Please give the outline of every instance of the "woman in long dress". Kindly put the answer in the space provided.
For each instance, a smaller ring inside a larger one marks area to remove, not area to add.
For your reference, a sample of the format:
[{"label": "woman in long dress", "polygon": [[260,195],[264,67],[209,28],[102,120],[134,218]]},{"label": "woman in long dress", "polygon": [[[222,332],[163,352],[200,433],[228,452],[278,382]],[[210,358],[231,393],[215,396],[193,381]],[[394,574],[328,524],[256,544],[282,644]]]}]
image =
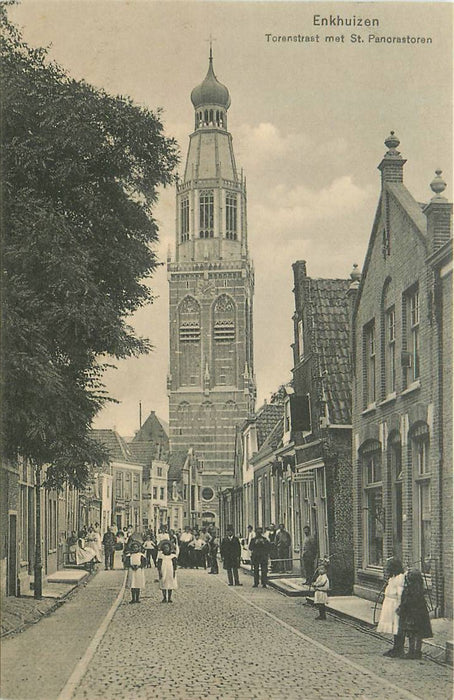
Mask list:
[{"label": "woman in long dress", "polygon": [[171,542],[166,540],[161,543],[161,549],[158,554],[156,563],[159,573],[159,586],[162,592],[163,596],[162,602],[172,602],[172,591],[178,588],[176,573],[177,563],[177,555],[171,551]]},{"label": "woman in long dress", "polygon": [[79,533],[79,536],[75,552],[76,565],[87,565],[87,568],[92,571],[97,561],[96,552],[90,547],[86,543],[84,537],[80,536],[84,533]]},{"label": "woman in long dress", "polygon": [[95,553],[97,561],[97,563],[101,563],[101,550],[100,545],[98,548],[98,539],[97,534],[92,526],[90,526],[87,533],[86,538],[86,543],[88,547],[92,549]]},{"label": "woman in long dress", "polygon": [[399,616],[396,611],[400,604],[405,579],[403,566],[400,560],[393,557],[387,563],[388,582],[384,594],[384,599],[377,629],[378,632],[393,635],[394,641],[393,648],[386,651],[383,655],[391,658],[396,657],[403,656],[404,652],[404,637],[399,629]]}]

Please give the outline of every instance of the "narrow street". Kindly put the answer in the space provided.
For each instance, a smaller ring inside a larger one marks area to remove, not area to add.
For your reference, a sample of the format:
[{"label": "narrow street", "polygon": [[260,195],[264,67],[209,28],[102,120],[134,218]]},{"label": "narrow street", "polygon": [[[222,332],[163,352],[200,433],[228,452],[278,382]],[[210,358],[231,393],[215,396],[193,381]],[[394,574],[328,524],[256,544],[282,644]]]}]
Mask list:
[{"label": "narrow street", "polygon": [[[69,692],[67,682],[109,611],[122,586],[123,571],[99,572],[91,582],[55,613],[17,637],[4,641],[2,698],[64,699],[119,698],[123,699],[180,698],[326,698],[404,699],[413,697],[446,700],[452,696],[451,670],[427,660],[419,661],[394,660],[382,657],[387,643],[332,617],[325,622],[315,622],[316,612],[301,599],[286,598],[272,589],[253,589],[251,576],[242,574],[242,588],[226,586],[225,572],[210,577],[205,571],[178,570],[179,587],[171,604],[162,604],[155,569],[146,570],[147,586],[139,605],[129,605],[129,591],[125,595],[93,656],[83,668],[82,680]],[[36,635],[43,639],[44,631],[49,643],[44,647],[38,645]]]}]

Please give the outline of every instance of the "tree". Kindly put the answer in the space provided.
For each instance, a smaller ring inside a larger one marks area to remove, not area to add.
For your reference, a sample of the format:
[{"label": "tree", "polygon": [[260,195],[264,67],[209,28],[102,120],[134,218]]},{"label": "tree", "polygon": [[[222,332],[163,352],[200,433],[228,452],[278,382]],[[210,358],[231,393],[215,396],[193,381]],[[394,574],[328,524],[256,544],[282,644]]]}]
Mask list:
[{"label": "tree", "polygon": [[126,320],[136,309],[152,301],[152,294],[145,281],[158,265],[153,246],[157,240],[157,226],[152,214],[159,186],[172,183],[178,158],[176,142],[164,135],[160,114],[136,105],[127,97],[114,97],[81,81],[73,80],[61,67],[49,61],[46,50],[30,48],[8,19],[4,4],[0,10],[3,97],[1,114],[3,163],[2,221],[3,295],[2,377],[3,399],[3,449],[7,457],[21,456],[39,467],[48,463],[47,485],[58,486],[66,479],[78,487],[86,482],[89,464],[98,464],[106,457],[101,447],[90,439],[91,420],[109,398],[101,381],[107,357],[123,358],[150,351],[149,340],[137,336]]}]

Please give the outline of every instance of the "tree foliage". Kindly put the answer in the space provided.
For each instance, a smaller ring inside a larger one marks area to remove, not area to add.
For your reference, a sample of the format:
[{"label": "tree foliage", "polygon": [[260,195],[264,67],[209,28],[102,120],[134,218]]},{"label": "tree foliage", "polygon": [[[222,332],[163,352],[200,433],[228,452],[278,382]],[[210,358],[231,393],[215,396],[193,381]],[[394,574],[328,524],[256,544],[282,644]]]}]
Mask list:
[{"label": "tree foliage", "polygon": [[149,351],[149,340],[137,336],[126,320],[136,309],[152,301],[152,294],[145,281],[158,265],[153,247],[157,240],[157,226],[152,213],[159,186],[171,184],[178,157],[176,142],[164,135],[160,114],[136,105],[127,97],[113,96],[82,81],[73,80],[61,67],[49,61],[46,50],[30,48],[7,18],[4,4],[0,9],[2,76],[2,110],[1,114],[3,165],[2,218],[3,299],[2,372],[3,396],[3,443],[6,456],[20,455],[38,464],[51,464],[48,474],[57,482],[65,477],[75,484],[85,481],[88,464],[99,462],[105,455],[88,437],[93,418],[108,398],[102,382],[105,357],[124,358]]}]

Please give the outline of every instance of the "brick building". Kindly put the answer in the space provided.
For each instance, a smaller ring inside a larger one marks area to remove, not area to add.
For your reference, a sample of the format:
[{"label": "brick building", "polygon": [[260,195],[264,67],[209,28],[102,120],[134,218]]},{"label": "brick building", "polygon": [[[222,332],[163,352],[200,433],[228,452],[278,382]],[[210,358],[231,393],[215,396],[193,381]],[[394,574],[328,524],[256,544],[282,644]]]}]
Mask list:
[{"label": "brick building", "polygon": [[388,149],[379,166],[381,173],[381,191],[352,318],[354,379],[353,416],[355,593],[374,599],[382,584],[384,566],[388,557],[395,555],[402,558],[405,564],[417,566],[425,572],[437,613],[452,615],[452,436],[451,375],[452,289],[451,206],[441,195],[445,185],[438,174],[431,186],[435,194],[427,206],[416,202],[403,183],[404,160],[398,150],[399,138],[392,132],[385,142]]},{"label": "brick building", "polygon": [[206,511],[202,510],[210,501],[211,494],[205,494],[205,498],[202,497],[203,490],[202,485],[202,466],[193,449],[189,447],[188,451],[182,450],[170,453],[169,458],[168,483],[169,505],[169,524],[172,529],[180,529],[187,525],[194,527],[204,526],[214,523],[215,515],[211,510]]},{"label": "brick building", "polygon": [[142,524],[144,528],[149,527],[156,531],[163,524],[167,525],[169,516],[168,505],[168,493],[167,486],[169,449],[168,424],[158,417],[152,410],[149,415],[132,440],[128,444],[128,448],[133,460],[143,466],[142,477]]},{"label": "brick building", "polygon": [[[36,512],[37,496],[35,471],[26,461],[19,459],[15,464],[2,459],[0,470],[1,527],[2,535],[0,550],[0,582],[2,595],[18,595],[30,589],[33,584],[35,559],[36,535]],[[71,531],[79,529],[80,519],[80,492],[66,484],[61,491],[40,488],[39,493],[41,512],[41,551],[42,569],[44,578],[64,566],[66,554],[66,540]],[[45,479],[46,466],[41,471],[41,482]]]},{"label": "brick building", "polygon": [[109,464],[112,477],[112,524],[119,530],[131,524],[136,530],[141,530],[143,525],[142,510],[142,489],[143,465],[135,459],[125,440],[114,430],[107,429],[94,429],[91,436],[107,449],[110,457]]},{"label": "brick building", "polygon": [[333,589],[339,592],[350,592],[353,581],[352,530],[351,387],[349,305],[347,295],[351,281],[340,279],[319,279],[308,277],[305,261],[298,261],[293,264],[295,297],[292,385],[287,390],[281,446],[276,451],[276,490],[279,502],[279,517],[287,526],[292,535],[294,556],[301,552],[304,526],[309,526],[318,543],[319,556],[331,557],[330,578]]},{"label": "brick building", "polygon": [[218,518],[217,490],[231,485],[233,477],[233,461],[236,424],[243,421],[253,408],[255,395],[252,336],[253,272],[248,251],[246,209],[246,185],[243,174],[237,172],[231,136],[227,129],[227,111],[230,105],[229,91],[217,79],[214,73],[211,49],[208,72],[202,83],[192,91],[191,98],[195,111],[195,127],[191,135],[183,180],[177,185],[176,204],[176,235],[175,258],[168,260],[170,341],[170,370],[168,380],[171,451],[176,452],[194,450],[203,465],[203,480],[202,511],[211,512]]},{"label": "brick building", "polygon": [[[274,403],[265,403],[237,429],[235,444],[234,467],[234,485],[220,493],[220,522],[221,532],[224,533],[227,525],[232,524],[236,532],[245,535],[249,524],[253,527],[267,525],[272,521],[274,502],[269,491],[263,486],[268,478],[267,474],[271,471],[273,460],[273,451],[269,440],[271,433],[276,433],[276,428],[283,418],[283,406],[281,401]],[[264,469],[264,476],[256,475],[257,469]]]}]

